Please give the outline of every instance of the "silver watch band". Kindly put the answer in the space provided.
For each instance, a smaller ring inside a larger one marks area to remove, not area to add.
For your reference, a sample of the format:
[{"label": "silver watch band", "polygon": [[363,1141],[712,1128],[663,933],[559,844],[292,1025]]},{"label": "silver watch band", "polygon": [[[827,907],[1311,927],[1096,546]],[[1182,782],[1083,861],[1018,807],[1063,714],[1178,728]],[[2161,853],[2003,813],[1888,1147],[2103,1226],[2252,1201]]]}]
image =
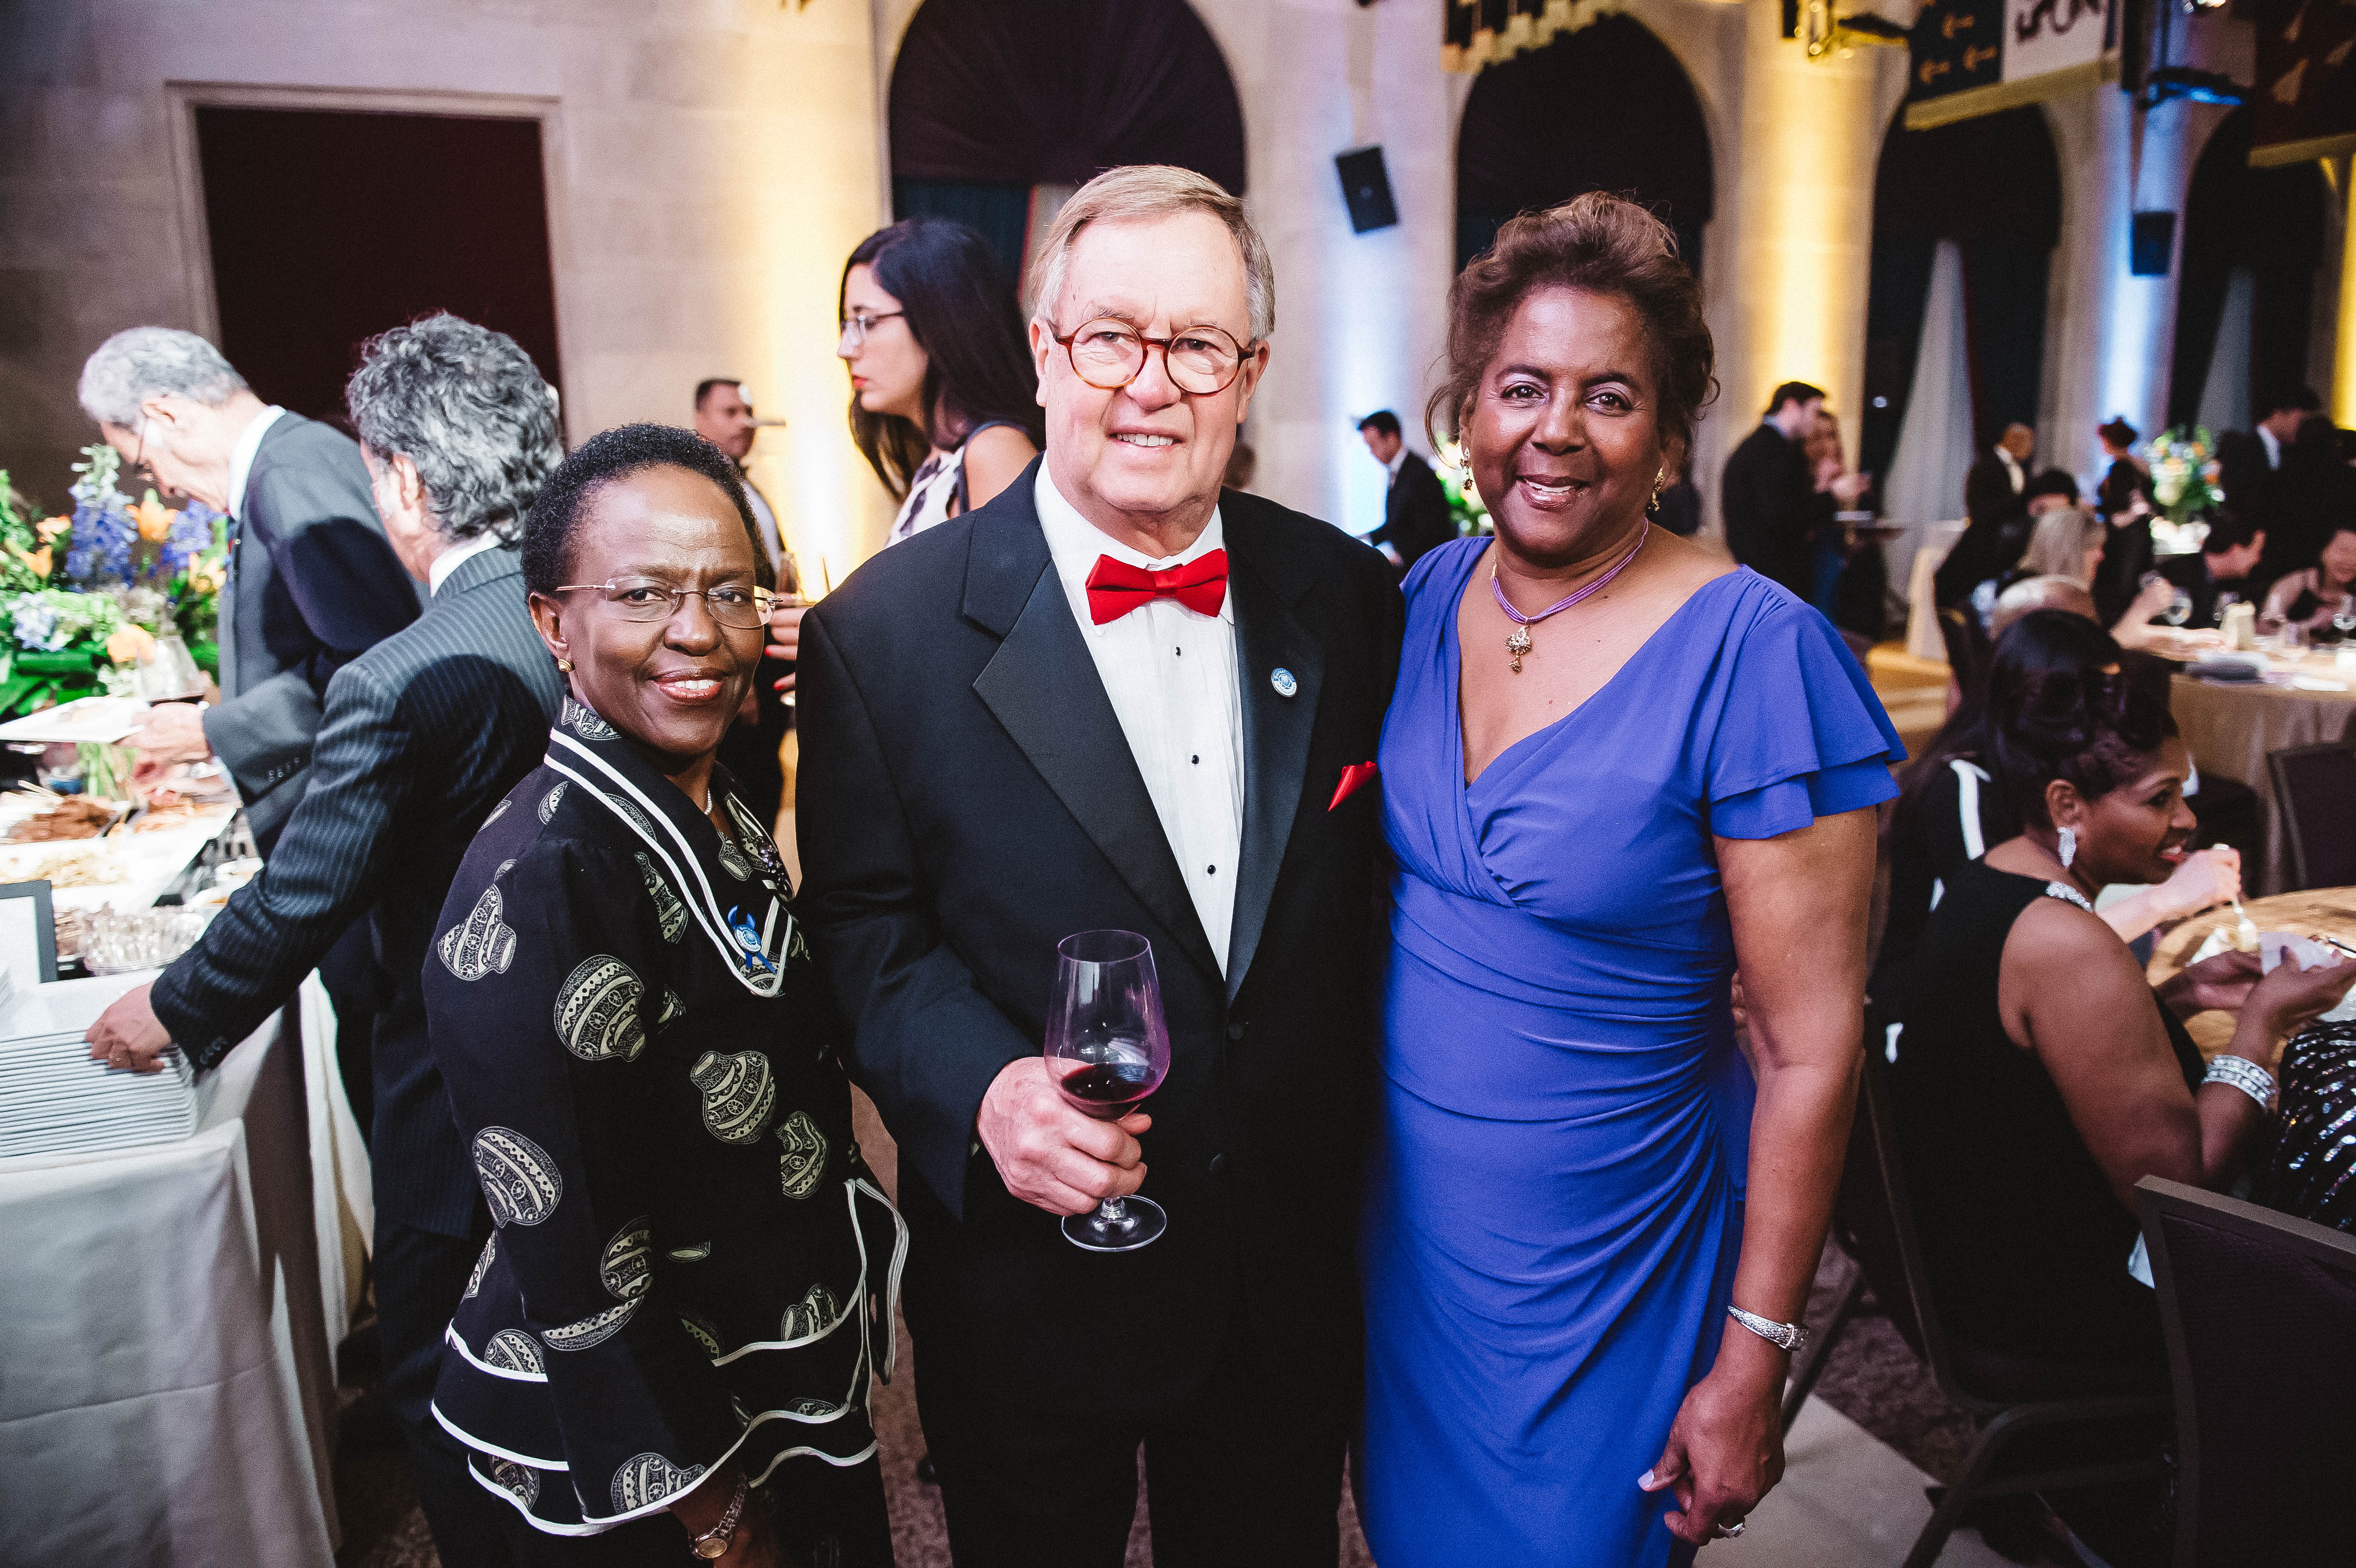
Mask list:
[{"label": "silver watch band", "polygon": [[1810,1338],[1810,1332],[1803,1324],[1779,1322],[1744,1310],[1730,1304],[1728,1313],[1740,1326],[1788,1352],[1795,1353],[1805,1347]]}]

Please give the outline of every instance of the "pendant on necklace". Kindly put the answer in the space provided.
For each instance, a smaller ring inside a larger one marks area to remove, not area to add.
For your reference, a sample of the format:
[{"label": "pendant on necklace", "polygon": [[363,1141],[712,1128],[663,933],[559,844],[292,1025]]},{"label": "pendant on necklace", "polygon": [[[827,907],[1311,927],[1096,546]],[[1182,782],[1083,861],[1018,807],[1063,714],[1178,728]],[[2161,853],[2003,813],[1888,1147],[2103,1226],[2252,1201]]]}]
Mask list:
[{"label": "pendant on necklace", "polygon": [[1521,671],[1523,656],[1532,649],[1532,640],[1526,627],[1517,624],[1505,639],[1505,646],[1511,657],[1511,670],[1516,674]]}]

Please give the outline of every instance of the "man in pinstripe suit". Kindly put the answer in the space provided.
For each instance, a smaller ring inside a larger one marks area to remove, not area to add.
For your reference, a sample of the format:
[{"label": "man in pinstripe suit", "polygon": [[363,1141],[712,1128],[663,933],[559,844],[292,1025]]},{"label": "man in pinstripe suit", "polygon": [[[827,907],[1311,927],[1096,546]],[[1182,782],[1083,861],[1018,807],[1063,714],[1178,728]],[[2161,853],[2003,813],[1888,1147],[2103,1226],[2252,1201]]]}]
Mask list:
[{"label": "man in pinstripe suit", "polygon": [[328,685],[307,790],[260,878],[238,891],[193,950],[108,1009],[91,1031],[93,1056],[147,1071],[172,1041],[207,1068],[268,1019],[353,920],[369,916],[376,955],[394,987],[374,1029],[374,1273],[386,1394],[407,1436],[424,1509],[446,1568],[506,1560],[495,1502],[468,1478],[459,1452],[427,1413],[444,1332],[490,1226],[427,1040],[420,975],[451,880],[484,816],[542,755],[562,688],[529,616],[514,535],[540,485],[561,456],[554,394],[512,339],[444,314],[388,332],[368,344],[347,392],[386,534],[408,571],[432,591],[423,616],[341,668]]}]

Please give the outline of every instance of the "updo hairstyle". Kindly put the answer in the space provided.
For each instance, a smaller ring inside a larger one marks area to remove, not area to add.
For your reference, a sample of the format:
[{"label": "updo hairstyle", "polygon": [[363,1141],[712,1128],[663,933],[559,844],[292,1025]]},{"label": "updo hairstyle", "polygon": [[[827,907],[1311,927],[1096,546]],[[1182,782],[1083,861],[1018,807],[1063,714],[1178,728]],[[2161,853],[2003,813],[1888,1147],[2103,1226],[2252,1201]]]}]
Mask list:
[{"label": "updo hairstyle", "polygon": [[2167,666],[2147,656],[2123,653],[2108,635],[2068,612],[2038,610],[2028,614],[2007,635],[2009,641],[2029,627],[2031,635],[2083,639],[2087,656],[2069,667],[1999,665],[1992,678],[1987,725],[1987,760],[2008,810],[2024,827],[2051,827],[2044,790],[2052,779],[2067,779],[2090,804],[2143,773],[2165,741],[2178,732],[2167,702]]},{"label": "updo hairstyle", "polygon": [[1633,201],[1601,192],[1589,192],[1554,208],[1516,217],[1502,226],[1491,249],[1465,267],[1451,286],[1445,381],[1426,404],[1426,432],[1438,446],[1437,429],[1443,415],[1459,432],[1515,310],[1534,290],[1568,287],[1625,299],[1642,320],[1651,352],[1656,421],[1665,444],[1689,457],[1694,428],[1702,410],[1716,395],[1713,339],[1704,318],[1700,283],[1677,254],[1675,236],[1665,224]]}]

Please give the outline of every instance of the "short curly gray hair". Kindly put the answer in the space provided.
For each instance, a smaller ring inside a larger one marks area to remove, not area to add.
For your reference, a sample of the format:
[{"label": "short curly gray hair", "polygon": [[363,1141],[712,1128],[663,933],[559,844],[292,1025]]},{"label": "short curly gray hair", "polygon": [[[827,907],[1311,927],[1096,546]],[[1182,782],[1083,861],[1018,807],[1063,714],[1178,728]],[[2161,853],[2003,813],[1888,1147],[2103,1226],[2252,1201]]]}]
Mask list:
[{"label": "short curly gray hair", "polygon": [[94,421],[134,430],[140,422],[139,403],[151,396],[181,394],[209,407],[219,407],[248,385],[215,347],[195,333],[156,326],[140,326],[119,331],[107,339],[86,359],[77,389],[80,405]]},{"label": "short curly gray hair", "polygon": [[516,539],[522,517],[562,454],[557,420],[558,400],[523,349],[509,336],[445,314],[435,314],[369,339],[345,392],[359,441],[380,463],[406,454],[419,472],[427,511],[445,538],[466,540],[490,530],[505,542]]},{"label": "short curly gray hair", "polygon": [[[1265,241],[1246,214],[1243,203],[1213,180],[1194,171],[1170,165],[1121,165],[1098,174],[1064,203],[1031,265],[1032,317],[1055,326],[1068,256],[1079,235],[1090,223],[1148,220],[1199,210],[1221,221],[1237,242],[1245,276],[1249,334],[1254,344],[1269,338],[1275,327],[1275,283],[1272,264]],[[1082,323],[1061,324],[1076,330]]]}]

